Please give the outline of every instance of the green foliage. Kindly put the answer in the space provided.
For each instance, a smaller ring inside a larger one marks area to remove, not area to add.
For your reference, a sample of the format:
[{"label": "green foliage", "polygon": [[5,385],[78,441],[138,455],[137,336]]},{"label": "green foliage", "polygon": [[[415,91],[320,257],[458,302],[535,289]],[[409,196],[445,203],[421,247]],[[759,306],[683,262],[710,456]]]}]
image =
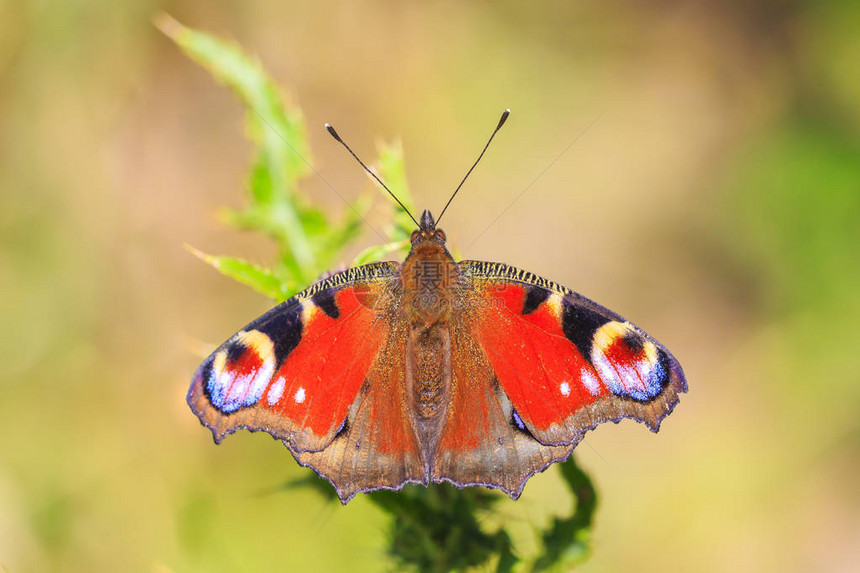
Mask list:
[{"label": "green foliage", "polygon": [[460,490],[446,483],[427,488],[420,486],[408,486],[399,492],[377,491],[368,495],[372,502],[394,517],[388,527],[388,552],[403,566],[411,566],[422,572],[440,572],[463,569],[488,563],[494,555],[499,554],[498,571],[509,571],[516,560],[510,538],[504,528],[488,534],[480,525],[479,516],[492,510],[503,498],[499,495],[480,488]]},{"label": "green foliage", "polygon": [[[190,252],[222,273],[277,301],[285,300],[329,270],[361,232],[370,202],[366,197],[350,207],[340,221],[334,221],[301,194],[298,183],[312,171],[304,123],[299,108],[284,102],[275,84],[257,62],[245,55],[238,46],[185,27],[166,15],[159,18],[156,24],[188,55],[234,91],[246,109],[247,135],[257,149],[248,180],[248,205],[242,209],[223,209],[221,219],[234,228],[262,233],[274,240],[279,251],[270,269],[236,257],[208,255],[188,246]],[[564,480],[575,501],[570,517],[554,519],[547,530],[538,534],[543,551],[527,560],[517,555],[504,525],[488,532],[482,518],[493,513],[499,504],[510,503],[504,495],[481,488],[458,489],[446,483],[430,487],[408,486],[399,491],[376,491],[367,497],[390,517],[387,538],[388,552],[399,566],[425,572],[448,571],[494,565],[497,572],[519,570],[544,571],[570,567],[584,560],[589,554],[589,534],[597,499],[593,484],[572,458],[561,466]],[[385,229],[387,243],[366,249],[355,258],[356,265],[407,252],[414,224],[407,214],[391,201],[392,219]],[[413,212],[407,184],[401,146],[397,144],[380,146],[377,170]],[[287,488],[312,487],[333,501],[337,499],[330,485],[309,472],[306,478],[285,484]]]},{"label": "green foliage", "polygon": [[597,499],[596,492],[589,478],[572,458],[560,465],[564,481],[576,500],[570,517],[554,518],[550,527],[539,534],[543,551],[529,560],[516,555],[510,535],[503,527],[488,533],[481,524],[481,517],[492,512],[499,503],[510,503],[504,495],[481,488],[458,489],[447,483],[430,487],[408,486],[399,492],[379,491],[368,494],[373,503],[393,516],[388,533],[389,552],[401,565],[429,573],[466,569],[495,561],[495,571],[504,573],[516,570],[537,572],[568,569],[585,560],[589,554],[589,535]]},{"label": "green foliage", "polygon": [[566,518],[555,518],[550,528],[542,533],[542,540],[545,551],[534,563],[532,571],[543,571],[552,570],[557,565],[572,566],[586,560],[590,553],[590,534],[593,516],[597,502],[596,491],[588,475],[577,465],[573,456],[569,460],[560,466],[564,481],[573,494],[576,502],[572,515]]},{"label": "green foliage", "polygon": [[[205,261],[224,273],[279,301],[287,299],[337,264],[344,248],[359,236],[364,226],[363,217],[371,204],[367,197],[361,199],[344,211],[340,221],[334,221],[322,210],[312,205],[299,189],[299,181],[312,172],[311,159],[303,117],[298,107],[285,102],[276,85],[257,62],[245,55],[238,46],[186,27],[164,14],[155,23],[190,57],[211,72],[214,77],[231,88],[246,109],[246,134],[257,149],[248,179],[248,205],[242,209],[221,209],[221,219],[234,228],[262,233],[275,241],[279,253],[270,269],[264,268],[235,258],[197,254]],[[397,164],[398,147],[382,154],[388,164]],[[391,242],[400,242],[399,224],[392,228]],[[398,167],[383,165],[385,169],[396,175]]]}]

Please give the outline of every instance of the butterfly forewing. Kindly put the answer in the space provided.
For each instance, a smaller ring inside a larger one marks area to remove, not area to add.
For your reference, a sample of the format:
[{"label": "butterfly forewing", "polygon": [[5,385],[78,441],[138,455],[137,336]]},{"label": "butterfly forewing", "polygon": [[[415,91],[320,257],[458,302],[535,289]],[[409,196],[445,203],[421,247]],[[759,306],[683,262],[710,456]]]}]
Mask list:
[{"label": "butterfly forewing", "polygon": [[345,422],[350,405],[354,402],[379,351],[389,334],[391,320],[386,311],[396,285],[396,263],[381,263],[352,269],[323,280],[273,309],[241,330],[215,351],[198,369],[188,393],[188,403],[218,441],[237,429],[263,430],[284,441],[295,452],[321,450],[330,444]]}]

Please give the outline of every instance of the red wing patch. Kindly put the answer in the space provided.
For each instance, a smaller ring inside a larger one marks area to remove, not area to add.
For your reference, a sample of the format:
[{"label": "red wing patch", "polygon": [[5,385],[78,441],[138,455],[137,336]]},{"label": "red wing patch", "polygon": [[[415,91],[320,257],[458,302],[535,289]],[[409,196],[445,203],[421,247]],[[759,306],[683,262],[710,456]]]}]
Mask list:
[{"label": "red wing patch", "polygon": [[[562,298],[557,295],[551,295],[535,309],[523,315],[529,287],[517,284],[487,285],[482,296],[489,310],[478,315],[473,319],[472,328],[485,351],[498,379],[520,418],[537,434],[551,432],[573,413],[593,403],[607,392],[594,369],[563,332],[560,317]],[[569,442],[573,435],[555,437],[558,443]]]}]

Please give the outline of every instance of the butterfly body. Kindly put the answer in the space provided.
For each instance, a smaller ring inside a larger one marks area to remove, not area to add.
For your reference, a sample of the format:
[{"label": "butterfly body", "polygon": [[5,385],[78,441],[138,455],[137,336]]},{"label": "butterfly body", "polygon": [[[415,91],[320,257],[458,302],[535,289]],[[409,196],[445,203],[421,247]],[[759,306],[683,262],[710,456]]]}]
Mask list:
[{"label": "butterfly body", "polygon": [[445,236],[426,210],[412,238],[412,249],[402,264],[378,263],[354,268],[320,281],[254,321],[223,344],[197,370],[188,395],[189,405],[218,440],[239,428],[266,431],[286,444],[297,460],[331,481],[344,504],[357,492],[383,488],[396,489],[407,483],[451,482],[459,486],[482,485],[499,488],[516,499],[529,476],[568,456],[586,432],[602,422],[633,418],[656,430],[687,387],[680,365],[662,345],[620,316],[553,282],[499,263],[454,260],[445,247]]}]

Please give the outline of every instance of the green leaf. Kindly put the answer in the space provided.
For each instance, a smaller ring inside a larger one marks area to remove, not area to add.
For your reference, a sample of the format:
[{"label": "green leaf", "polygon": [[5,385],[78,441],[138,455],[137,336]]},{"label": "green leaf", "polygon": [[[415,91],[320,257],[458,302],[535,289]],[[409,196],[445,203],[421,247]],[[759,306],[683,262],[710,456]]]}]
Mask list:
[{"label": "green leaf", "polygon": [[223,274],[251,287],[258,292],[274,300],[284,300],[284,285],[270,270],[236,257],[216,256],[206,254],[193,247],[186,245],[187,250]]},{"label": "green leaf", "polygon": [[340,223],[336,225],[320,223],[319,229],[315,233],[314,240],[318,246],[318,258],[326,271],[330,271],[332,265],[338,262],[344,247],[354,242],[366,228],[367,224],[363,216],[370,208],[371,200],[370,196],[362,196],[349,209],[345,209]]},{"label": "green leaf", "polygon": [[409,240],[404,240],[397,242],[389,243],[382,245],[369,247],[360,252],[353,261],[354,266],[366,264],[372,262],[384,260],[389,254],[399,251],[405,250],[409,248]]},{"label": "green leaf", "polygon": [[545,551],[534,563],[532,571],[542,571],[562,567],[566,570],[586,560],[590,555],[590,533],[594,514],[597,504],[597,496],[596,491],[589,477],[577,464],[573,455],[567,461],[558,465],[565,483],[575,498],[575,508],[569,518],[554,518],[551,527],[542,533],[542,540]]},{"label": "green leaf", "polygon": [[[414,214],[415,210],[406,178],[405,164],[401,142],[397,141],[389,144],[382,143],[378,145],[379,152],[378,169],[380,177],[403,204]],[[391,242],[407,241],[416,227],[415,223],[406,211],[405,211],[385,193],[386,199],[390,201],[395,212],[393,224],[386,231]],[[408,242],[405,250],[408,251]]]},{"label": "green leaf", "polygon": [[258,145],[258,153],[249,183],[252,201],[267,208],[258,210],[258,215],[269,220],[269,227],[276,226],[283,232],[279,238],[300,267],[315,268],[312,249],[305,234],[300,216],[292,197],[297,191],[296,181],[308,172],[310,155],[302,116],[298,108],[285,106],[275,84],[262,69],[258,62],[245,55],[238,45],[189,28],[166,15],[161,15],[156,23],[187,55],[210,71],[214,77],[231,87],[247,108],[246,120],[248,136]]}]

